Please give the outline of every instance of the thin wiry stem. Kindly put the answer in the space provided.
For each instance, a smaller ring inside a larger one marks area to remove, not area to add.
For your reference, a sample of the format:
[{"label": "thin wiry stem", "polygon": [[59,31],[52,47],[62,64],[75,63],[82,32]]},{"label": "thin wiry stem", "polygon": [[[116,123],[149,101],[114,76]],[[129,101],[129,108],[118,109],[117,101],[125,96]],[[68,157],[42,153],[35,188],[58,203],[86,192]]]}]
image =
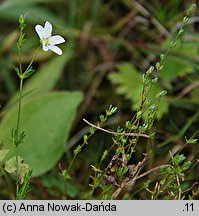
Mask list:
[{"label": "thin wiry stem", "polygon": [[19,159],[18,152],[17,148],[18,150],[18,146],[19,130],[20,126],[21,110],[21,103],[22,99],[23,83],[23,79],[20,79],[19,95],[19,100],[18,109],[17,120],[16,135],[16,139],[17,145],[15,142],[16,150],[16,197],[18,196],[19,188]]},{"label": "thin wiry stem", "polygon": [[160,169],[170,167],[174,167],[172,165],[166,164],[165,165],[161,165],[151,169],[142,174],[137,177],[134,178],[128,182],[128,186],[129,186],[135,181],[151,173],[152,172],[153,172]]},{"label": "thin wiry stem", "polygon": [[42,45],[40,43],[40,45],[36,51],[33,57],[26,70],[28,70],[32,65],[32,64],[34,61]]},{"label": "thin wiry stem", "polygon": [[21,101],[22,97],[23,85],[23,79],[20,79],[20,83],[19,94],[19,100],[18,109],[17,120],[17,124],[16,131],[17,137],[18,139],[19,131],[20,124],[21,110]]},{"label": "thin wiry stem", "polygon": [[181,200],[182,191],[179,178],[177,174],[176,175],[176,179],[178,187],[178,200]]}]

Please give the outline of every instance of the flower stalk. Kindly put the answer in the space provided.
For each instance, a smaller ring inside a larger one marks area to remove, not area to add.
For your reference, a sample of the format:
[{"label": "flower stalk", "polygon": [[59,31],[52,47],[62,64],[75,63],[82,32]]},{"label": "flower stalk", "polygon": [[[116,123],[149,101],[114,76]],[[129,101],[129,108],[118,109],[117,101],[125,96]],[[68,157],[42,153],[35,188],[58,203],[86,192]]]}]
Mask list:
[{"label": "flower stalk", "polygon": [[30,170],[24,178],[24,182],[22,186],[20,187],[21,182],[21,178],[19,170],[20,161],[19,157],[18,146],[23,143],[23,139],[25,138],[25,132],[20,132],[20,126],[21,116],[22,104],[23,88],[23,84],[24,80],[34,73],[35,71],[32,66],[33,63],[41,47],[45,51],[51,50],[52,51],[61,56],[62,52],[62,51],[59,47],[55,46],[55,45],[66,42],[64,38],[58,35],[52,36],[52,26],[48,21],[46,22],[44,27],[37,25],[36,24],[35,29],[40,38],[40,40],[41,44],[40,44],[27,68],[24,71],[22,67],[21,52],[21,48],[25,40],[25,32],[24,34],[25,22],[24,17],[22,14],[19,19],[19,36],[17,44],[18,55],[19,59],[19,65],[18,67],[14,67],[15,71],[18,76],[20,80],[19,87],[19,94],[18,107],[16,127],[17,128],[13,129],[11,134],[13,145],[15,145],[16,155],[16,191],[15,198],[16,200],[25,198],[25,196],[29,189],[28,183],[30,178],[32,174],[32,170]]},{"label": "flower stalk", "polygon": [[21,14],[19,21],[20,27],[20,31],[19,38],[17,44],[18,53],[19,61],[19,67],[14,67],[15,70],[20,80],[19,87],[19,94],[18,107],[17,118],[16,129],[12,130],[12,136],[13,144],[15,145],[16,155],[16,192],[15,199],[20,199],[21,195],[20,190],[20,183],[19,178],[20,180],[19,165],[19,159],[18,146],[23,143],[23,139],[25,138],[25,132],[20,132],[20,125],[21,117],[22,103],[23,89],[23,85],[24,79],[25,79],[31,75],[33,72],[34,74],[34,68],[33,70],[32,65],[41,47],[40,45],[38,49],[37,49],[31,61],[23,73],[23,71],[21,57],[21,48],[25,40],[25,35],[23,31],[24,31],[25,25],[24,17]]}]

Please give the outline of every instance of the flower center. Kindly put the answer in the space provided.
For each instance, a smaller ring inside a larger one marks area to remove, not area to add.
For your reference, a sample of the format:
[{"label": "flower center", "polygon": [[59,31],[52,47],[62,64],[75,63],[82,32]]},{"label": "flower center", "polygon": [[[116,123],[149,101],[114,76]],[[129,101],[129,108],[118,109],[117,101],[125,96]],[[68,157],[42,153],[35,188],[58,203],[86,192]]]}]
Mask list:
[{"label": "flower center", "polygon": [[43,38],[45,39],[41,39],[40,41],[41,45],[44,41],[45,45],[46,46],[47,46],[49,41],[49,38]]},{"label": "flower center", "polygon": [[50,38],[45,38],[44,41],[45,45],[48,45],[49,39]]}]

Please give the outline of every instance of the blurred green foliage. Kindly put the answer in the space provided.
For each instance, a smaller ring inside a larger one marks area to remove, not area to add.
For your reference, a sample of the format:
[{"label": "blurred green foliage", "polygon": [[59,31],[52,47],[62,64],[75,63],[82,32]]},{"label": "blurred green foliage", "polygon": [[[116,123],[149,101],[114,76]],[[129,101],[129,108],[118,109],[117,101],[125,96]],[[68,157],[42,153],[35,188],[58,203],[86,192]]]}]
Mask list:
[{"label": "blurred green foliage", "polygon": [[[62,131],[62,126],[56,128],[57,135],[62,140],[58,142],[52,139],[44,140],[38,135],[37,139],[41,140],[35,151],[40,151],[44,142],[47,147],[43,149],[42,159],[46,160],[47,166],[37,161],[36,174],[43,174],[31,180],[31,191],[28,198],[33,199],[57,199],[64,198],[65,190],[69,198],[76,199],[81,199],[87,196],[90,181],[91,170],[90,165],[98,162],[105,148],[110,147],[112,140],[110,135],[97,132],[78,156],[74,163],[70,174],[73,180],[64,185],[63,180],[59,175],[60,170],[56,165],[61,164],[63,168],[68,167],[72,158],[73,150],[82,142],[82,138],[88,130],[82,118],[87,118],[92,122],[96,122],[99,116],[111,103],[118,108],[119,112],[107,122],[107,127],[115,130],[134,114],[140,98],[141,80],[142,74],[158,60],[159,54],[164,53],[171,39],[175,36],[188,5],[194,1],[176,0],[167,1],[155,0],[150,1],[114,0],[15,0],[5,0],[0,3],[0,101],[1,106],[0,115],[2,121],[7,112],[12,112],[17,102],[18,80],[13,68],[18,62],[18,58],[16,44],[18,36],[18,20],[20,15],[24,13],[26,20],[26,40],[23,48],[22,63],[27,66],[39,44],[39,39],[34,30],[36,24],[43,24],[47,20],[53,24],[53,34],[59,34],[66,38],[68,42],[61,46],[63,50],[63,56],[57,58],[53,53],[40,51],[33,66],[36,70],[35,75],[25,82],[25,91],[23,100],[31,109],[32,103],[40,97],[40,107],[45,106],[46,93],[53,98],[62,93],[55,93],[51,91],[82,91],[84,98],[76,113],[76,109],[80,101],[81,96],[73,94],[55,106],[52,99],[51,113],[48,113],[48,108],[38,115],[49,115],[53,125],[54,114],[59,113],[59,120],[67,127],[67,131]],[[199,60],[198,56],[199,44],[198,21],[193,19],[186,27],[185,32],[170,55],[166,60],[158,85],[158,90],[167,89],[168,94],[161,103],[157,120],[153,129],[157,133],[152,147],[153,153],[145,168],[147,170],[160,164],[169,163],[169,150],[175,154],[185,143],[185,136],[189,139],[198,129],[199,121],[197,111],[199,107]],[[138,192],[131,192],[126,198],[131,199],[150,199],[150,194],[143,190],[148,186],[150,191],[154,185],[146,183],[152,178],[155,183],[156,178],[153,174],[151,178],[147,176],[142,180],[136,183],[133,190]],[[14,183],[6,173],[0,173],[0,199],[8,199],[13,192]],[[187,145],[181,152],[193,162],[198,158],[199,148],[198,143],[194,145]],[[198,180],[199,169],[197,165],[191,170],[186,188],[191,187],[192,183]],[[140,161],[144,148],[141,142],[133,159],[134,163]],[[58,148],[58,156],[49,164],[50,157],[46,159],[53,146]],[[34,116],[30,116],[24,124],[35,122]],[[24,157],[28,158],[31,165],[31,155],[34,151],[29,155],[24,151]],[[0,134],[8,136],[8,128],[1,126],[7,132]],[[30,125],[27,136],[32,138]],[[197,18],[199,13],[197,8],[193,17]],[[67,104],[74,105],[68,112]],[[35,126],[36,135],[41,130]],[[72,125],[72,118],[76,114]],[[108,166],[104,163],[104,167]]]}]

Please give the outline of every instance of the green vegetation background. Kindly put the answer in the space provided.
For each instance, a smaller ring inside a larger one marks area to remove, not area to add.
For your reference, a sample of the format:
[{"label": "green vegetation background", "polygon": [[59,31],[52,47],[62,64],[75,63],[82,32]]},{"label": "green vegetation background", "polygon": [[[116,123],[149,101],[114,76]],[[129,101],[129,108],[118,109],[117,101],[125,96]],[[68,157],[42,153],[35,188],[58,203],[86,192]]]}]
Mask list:
[{"label": "green vegetation background", "polygon": [[[157,60],[159,54],[164,53],[169,43],[175,35],[188,5],[195,1],[172,0],[168,1],[160,0],[145,1],[121,0],[5,0],[0,2],[0,99],[1,109],[0,117],[3,122],[5,110],[11,109],[16,100],[16,93],[18,89],[18,80],[12,66],[18,63],[16,44],[18,36],[18,21],[20,14],[24,14],[26,19],[26,41],[23,48],[22,61],[24,65],[28,64],[39,44],[39,39],[33,27],[37,24],[43,25],[46,20],[50,21],[54,27],[53,32],[66,38],[67,42],[60,46],[64,54],[60,57],[53,53],[40,51],[33,65],[37,73],[26,82],[25,92],[28,96],[24,100],[37,95],[54,91],[75,91],[73,95],[69,94],[66,101],[59,103],[58,98],[56,106],[52,105],[47,118],[58,118],[60,124],[56,125],[56,119],[54,127],[58,129],[57,133],[61,140],[54,140],[27,134],[36,143],[38,138],[42,143],[35,144],[34,148],[26,150],[24,154],[30,154],[35,166],[37,166],[37,173],[31,181],[31,190],[26,199],[64,199],[64,183],[59,175],[60,167],[67,168],[73,155],[74,148],[82,142],[82,136],[88,132],[88,126],[81,120],[85,118],[94,123],[98,120],[99,116],[112,104],[118,108],[118,112],[106,122],[106,127],[115,131],[117,127],[132,117],[140,100],[140,94],[142,86],[141,81],[142,74]],[[158,165],[170,162],[169,151],[174,154],[185,144],[185,137],[189,138],[198,130],[199,122],[198,115],[199,109],[199,30],[198,7],[185,29],[185,33],[167,59],[158,84],[151,97],[157,92],[167,88],[168,94],[162,100],[154,127],[156,135],[153,145],[153,155],[143,170],[148,170]],[[71,172],[72,180],[66,185],[68,199],[84,199],[89,189],[90,177],[92,170],[90,166],[99,161],[104,149],[111,145],[112,137],[108,134],[97,131],[87,145],[78,156],[73,165]],[[14,188],[14,182],[8,174],[1,173],[0,180],[0,199],[11,199]],[[144,184],[152,177],[149,175],[137,183],[131,193],[125,198],[130,199],[150,199],[150,193],[142,189]],[[199,144],[185,147],[182,153],[191,161],[197,161],[199,153]],[[188,188],[199,180],[199,168],[197,164],[183,187]],[[133,159],[134,164],[139,162],[145,149],[145,143],[141,140]],[[23,115],[30,115],[30,134],[32,128],[38,128],[37,121],[31,115],[31,111]],[[35,158],[42,147],[46,156]],[[41,107],[46,106],[45,97],[37,105]],[[57,145],[61,148],[56,153],[52,148]],[[72,110],[68,112],[67,103],[71,104]],[[66,106],[66,109],[59,110],[59,106]],[[1,136],[5,135],[6,131],[0,131]],[[104,169],[109,164],[103,163]],[[39,113],[37,118],[45,114]],[[57,111],[62,113],[56,116]],[[67,129],[63,132],[63,127]]]}]

